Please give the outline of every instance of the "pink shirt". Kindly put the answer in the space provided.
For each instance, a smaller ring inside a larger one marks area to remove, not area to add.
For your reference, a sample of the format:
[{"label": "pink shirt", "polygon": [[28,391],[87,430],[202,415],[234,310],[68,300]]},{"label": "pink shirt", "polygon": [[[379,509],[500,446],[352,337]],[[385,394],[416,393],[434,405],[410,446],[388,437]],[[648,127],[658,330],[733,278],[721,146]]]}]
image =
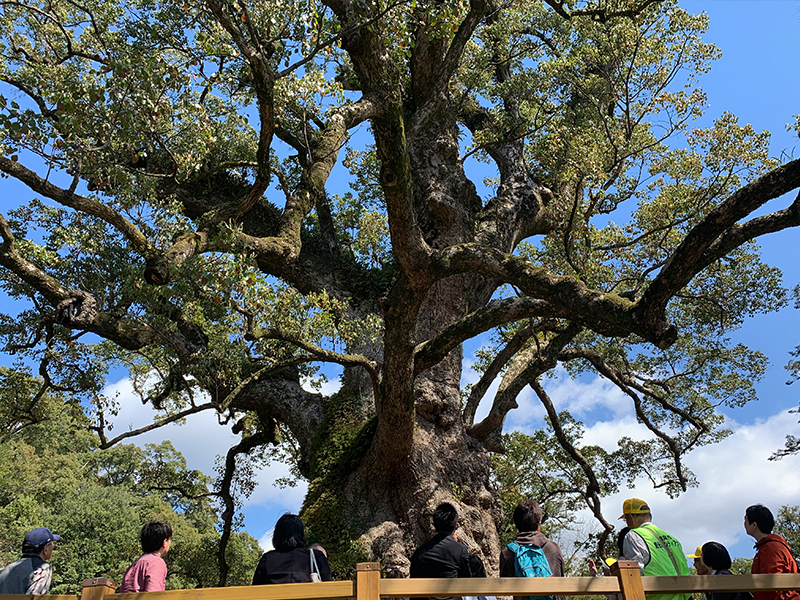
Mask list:
[{"label": "pink shirt", "polygon": [[154,591],[164,591],[167,572],[167,567],[165,561],[161,557],[154,553],[148,553],[143,555],[129,567],[124,576],[120,588],[119,593],[132,593]]}]

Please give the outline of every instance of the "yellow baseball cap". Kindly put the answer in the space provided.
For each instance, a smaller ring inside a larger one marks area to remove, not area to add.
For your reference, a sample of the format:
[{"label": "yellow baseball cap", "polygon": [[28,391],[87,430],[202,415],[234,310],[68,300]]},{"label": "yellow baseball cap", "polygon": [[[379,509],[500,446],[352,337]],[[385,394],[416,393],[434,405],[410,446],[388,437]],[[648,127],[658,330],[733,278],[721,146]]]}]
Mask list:
[{"label": "yellow baseball cap", "polygon": [[697,558],[701,558],[702,556],[702,546],[698,546],[694,554],[691,554],[685,555],[689,558],[695,559]]},{"label": "yellow baseball cap", "polygon": [[623,506],[623,513],[618,519],[624,519],[625,515],[634,514],[647,514],[651,512],[651,510],[645,501],[637,498],[632,498],[624,501]]}]

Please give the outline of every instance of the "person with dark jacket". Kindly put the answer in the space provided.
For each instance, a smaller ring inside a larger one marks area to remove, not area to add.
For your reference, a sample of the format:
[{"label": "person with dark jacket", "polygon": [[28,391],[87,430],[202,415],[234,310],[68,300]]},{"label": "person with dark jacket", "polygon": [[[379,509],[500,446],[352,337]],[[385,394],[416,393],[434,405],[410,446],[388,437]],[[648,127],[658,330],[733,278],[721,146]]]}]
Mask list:
[{"label": "person with dark jacket", "polygon": [[[782,536],[771,533],[774,526],[774,518],[770,510],[764,506],[759,504],[747,507],[744,522],[745,532],[756,540],[755,548],[756,554],[753,560],[752,569],[752,574],[785,573],[798,573],[797,564],[786,541]],[[783,591],[754,592],[754,600],[800,600],[800,594],[796,591]]]},{"label": "person with dark jacket", "polygon": [[436,535],[432,538],[418,547],[411,558],[410,573],[410,578],[448,578],[471,577],[470,558],[466,546],[457,541],[458,515],[456,508],[451,503],[441,503],[435,510],[433,514],[433,523]]},{"label": "person with dark jacket", "polygon": [[52,576],[52,567],[48,561],[52,554],[54,547],[54,542],[60,541],[60,537],[43,526],[30,531],[25,535],[22,546],[22,558],[10,564],[0,572],[0,594],[44,595],[49,592]]},{"label": "person with dark jacket", "polygon": [[257,566],[253,579],[253,585],[296,583],[319,581],[332,581],[332,576],[330,566],[326,556],[322,550],[308,548],[303,523],[299,516],[285,513],[277,522],[274,531],[272,541],[274,549],[263,554]]},{"label": "person with dark jacket", "polygon": [[[692,555],[686,556],[695,559],[695,568],[698,575],[732,575],[730,569],[732,562],[729,554],[725,546],[717,542],[710,541],[704,544]],[[713,592],[704,594],[706,600],[752,600],[753,596],[750,592]]]}]

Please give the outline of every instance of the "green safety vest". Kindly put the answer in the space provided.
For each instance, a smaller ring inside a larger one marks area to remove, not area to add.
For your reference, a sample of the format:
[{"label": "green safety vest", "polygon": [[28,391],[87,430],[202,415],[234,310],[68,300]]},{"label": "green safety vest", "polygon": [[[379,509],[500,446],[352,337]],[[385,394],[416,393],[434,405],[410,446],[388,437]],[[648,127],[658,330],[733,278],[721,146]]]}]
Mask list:
[{"label": "green safety vest", "polygon": [[[690,575],[690,571],[680,542],[671,535],[651,523],[646,523],[633,530],[641,536],[647,544],[650,555],[650,561],[643,567],[643,576],[679,576]],[[692,596],[688,594],[648,594],[647,596],[653,600],[687,600]]]}]

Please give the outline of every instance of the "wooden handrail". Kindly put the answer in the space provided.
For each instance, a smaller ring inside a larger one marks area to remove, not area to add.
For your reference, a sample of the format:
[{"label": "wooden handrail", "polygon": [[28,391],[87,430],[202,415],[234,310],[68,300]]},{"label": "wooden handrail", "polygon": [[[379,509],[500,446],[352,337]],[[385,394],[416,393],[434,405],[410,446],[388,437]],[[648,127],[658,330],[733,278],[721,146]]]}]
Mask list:
[{"label": "wooden handrail", "polygon": [[[356,582],[350,581],[196,589],[128,594],[114,594],[116,583],[102,578],[86,580],[80,600],[100,600],[113,593],[115,600],[310,600],[335,599],[378,600],[382,597],[397,598],[472,596],[585,595],[622,593],[623,600],[645,600],[645,593],[669,593],[800,590],[800,574],[792,574],[659,577],[641,577],[637,562],[621,560],[612,567],[613,577],[494,578],[454,579],[381,579],[379,563],[358,563],[356,573]],[[79,600],[75,595],[42,596],[40,600]],[[29,595],[4,595],[1,600],[36,600]]]},{"label": "wooden handrail", "polygon": [[243,586],[220,588],[203,588],[156,592],[115,594],[114,600],[310,600],[324,598],[351,598],[355,595],[353,581],[339,581],[337,582],[302,583],[275,585]]},{"label": "wooden handrail", "polygon": [[550,578],[497,578],[461,579],[380,579],[380,595],[388,597],[474,596],[555,595],[573,594],[586,595],[615,593],[621,591],[617,577],[552,577]]},{"label": "wooden handrail", "polygon": [[725,575],[673,577],[669,576],[657,577],[642,577],[643,588],[647,592],[712,592],[800,590],[800,574],[752,574],[750,575]]},{"label": "wooden handrail", "polygon": [[3,600],[29,600],[41,598],[47,598],[47,600],[78,600],[80,596],[74,595],[58,595],[36,596],[25,594],[2,594],[0,597]]}]

